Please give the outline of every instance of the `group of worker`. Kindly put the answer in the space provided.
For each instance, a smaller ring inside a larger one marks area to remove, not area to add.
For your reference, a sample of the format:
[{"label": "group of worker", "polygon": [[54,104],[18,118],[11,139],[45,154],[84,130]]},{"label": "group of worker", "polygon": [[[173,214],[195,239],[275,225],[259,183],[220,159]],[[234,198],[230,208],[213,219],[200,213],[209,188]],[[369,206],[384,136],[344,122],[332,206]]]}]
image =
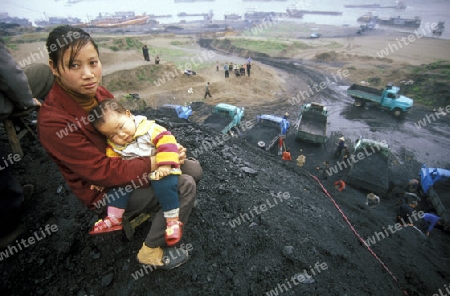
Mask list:
[{"label": "group of worker", "polygon": [[[417,207],[420,199],[417,195],[419,189],[420,183],[417,179],[410,179],[405,189],[405,192],[403,196],[402,204],[398,208],[396,212],[396,222],[404,225],[405,226],[414,226],[414,221],[410,218],[413,217]],[[445,223],[444,219],[435,214],[436,213],[424,213],[422,216],[422,222],[418,226],[421,231],[425,233],[426,236],[429,236],[431,231],[433,230],[435,226],[443,226]]]},{"label": "group of worker", "polygon": [[[230,72],[234,72],[237,78],[238,77],[245,76],[246,71],[249,78],[250,76],[252,64],[252,60],[249,56],[245,64],[237,65],[239,64],[233,64],[233,62],[227,63],[226,62],[223,66],[225,77],[225,78],[229,78],[229,76]],[[216,61],[216,71],[219,71],[219,63],[220,62]]]},{"label": "group of worker", "polygon": [[[414,222],[418,222],[418,220],[412,221],[414,220],[410,218],[414,216],[414,213],[420,199],[417,195],[418,189],[420,185],[419,181],[415,179],[411,179],[406,186],[402,204],[399,207],[396,212],[396,223],[399,223],[405,226],[414,226]],[[424,213],[421,218],[418,228],[427,236],[429,236],[434,227],[444,225],[444,219],[435,214],[436,213]],[[337,146],[335,153],[334,152],[335,157],[343,157],[344,160],[348,158],[350,153],[345,141],[345,137],[340,137]],[[373,193],[368,193],[367,198],[366,205],[373,207],[377,206],[380,202],[380,197]],[[342,180],[336,180],[333,185],[341,193],[346,187],[346,183]],[[282,153],[282,160],[287,161],[292,161],[289,147],[285,149]],[[301,167],[305,161],[305,157],[302,153],[297,159],[297,165]],[[280,139],[280,147],[285,146],[280,137]]]}]

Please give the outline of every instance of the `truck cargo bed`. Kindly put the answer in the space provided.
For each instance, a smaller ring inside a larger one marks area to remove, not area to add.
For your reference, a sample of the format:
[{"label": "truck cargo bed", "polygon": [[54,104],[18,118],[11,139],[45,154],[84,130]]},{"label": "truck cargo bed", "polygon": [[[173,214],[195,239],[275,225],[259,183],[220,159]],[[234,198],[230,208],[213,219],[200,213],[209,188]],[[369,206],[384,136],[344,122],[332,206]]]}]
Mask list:
[{"label": "truck cargo bed", "polygon": [[219,131],[223,130],[232,120],[232,118],[230,117],[221,115],[217,113],[213,113],[204,121],[204,125],[205,125]]},{"label": "truck cargo bed", "polygon": [[245,137],[246,141],[250,143],[256,147],[259,141],[262,141],[266,144],[266,148],[271,148],[267,146],[275,139],[273,138],[277,137],[278,139],[279,129],[279,128],[274,127],[270,127],[260,124],[256,124],[251,130],[246,133]]},{"label": "truck cargo bed", "polygon": [[[360,150],[354,153],[356,162],[351,167],[347,177],[347,183],[359,188],[364,189],[379,195],[383,195],[386,194],[389,188],[388,165],[388,157],[387,157],[381,153],[375,153],[370,149],[365,150]],[[360,152],[364,153],[364,158],[360,160],[355,156]]]},{"label": "truck cargo bed", "polygon": [[310,142],[317,143],[324,143],[326,140],[326,134],[327,116],[314,112],[304,112],[299,118],[299,122],[297,128],[297,139]]},{"label": "truck cargo bed", "polygon": [[381,95],[382,97],[383,90],[381,90],[365,86],[354,84],[348,88],[347,91],[348,95],[352,97],[366,99],[371,101],[378,102],[381,100]]},{"label": "truck cargo bed", "polygon": [[304,121],[299,127],[299,132],[306,132],[310,134],[322,136],[325,136],[326,134],[326,128],[325,130],[326,125],[318,122]]}]

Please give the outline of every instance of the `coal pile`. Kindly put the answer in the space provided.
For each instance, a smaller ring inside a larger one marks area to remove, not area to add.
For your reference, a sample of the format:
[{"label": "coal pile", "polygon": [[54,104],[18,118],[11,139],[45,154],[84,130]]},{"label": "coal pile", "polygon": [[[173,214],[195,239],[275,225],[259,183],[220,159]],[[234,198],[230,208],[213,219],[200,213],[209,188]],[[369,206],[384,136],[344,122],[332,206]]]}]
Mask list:
[{"label": "coal pile", "polygon": [[[36,140],[26,139],[24,143],[25,157],[13,170],[22,183],[35,183],[36,191],[33,200],[28,203],[22,218],[24,230],[20,238],[26,239],[47,225],[56,225],[57,231],[32,245],[17,251],[0,261],[1,282],[0,289],[3,295],[264,295],[386,295],[419,295],[438,293],[442,280],[450,277],[448,248],[438,243],[440,239],[448,244],[449,240],[438,230],[432,240],[425,240],[414,228],[406,228],[379,240],[370,247],[385,264],[387,271],[359,240],[334,204],[306,169],[295,166],[295,162],[282,162],[279,156],[265,152],[239,138],[230,138],[225,141],[217,141],[219,133],[200,124],[162,115],[148,108],[143,115],[154,118],[174,133],[178,141],[188,148],[188,156],[196,156],[203,166],[205,176],[198,184],[197,204],[185,229],[183,244],[191,252],[191,261],[172,271],[151,271],[134,260],[152,222],[143,223],[137,230],[134,240],[129,242],[122,232],[89,237],[88,231],[98,217],[80,203],[65,184],[56,166],[52,163]],[[366,194],[349,187],[341,193],[332,186],[334,179],[330,178],[322,183],[364,240],[394,223],[396,200],[386,199],[376,208],[365,207]],[[322,161],[325,157],[319,153],[308,156],[307,161]],[[0,144],[8,149],[4,133],[0,135]]]}]

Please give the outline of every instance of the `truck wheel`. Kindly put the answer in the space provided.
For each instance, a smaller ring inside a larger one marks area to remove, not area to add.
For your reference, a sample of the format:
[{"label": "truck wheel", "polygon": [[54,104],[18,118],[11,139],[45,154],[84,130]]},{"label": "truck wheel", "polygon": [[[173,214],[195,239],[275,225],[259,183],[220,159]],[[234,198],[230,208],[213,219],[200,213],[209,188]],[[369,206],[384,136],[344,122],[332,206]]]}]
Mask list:
[{"label": "truck wheel", "polygon": [[362,107],[364,105],[364,101],[362,99],[356,98],[355,99],[354,105],[357,107]]},{"label": "truck wheel", "polygon": [[402,110],[398,108],[395,108],[393,111],[394,116],[399,117],[402,115]]}]

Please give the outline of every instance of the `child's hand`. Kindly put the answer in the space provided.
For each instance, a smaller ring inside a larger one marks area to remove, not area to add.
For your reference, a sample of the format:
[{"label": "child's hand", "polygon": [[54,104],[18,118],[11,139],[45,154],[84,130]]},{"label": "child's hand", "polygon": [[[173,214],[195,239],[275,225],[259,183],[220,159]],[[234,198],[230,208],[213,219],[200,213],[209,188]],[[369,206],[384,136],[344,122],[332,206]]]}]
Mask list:
[{"label": "child's hand", "polygon": [[106,188],[102,186],[92,185],[90,187],[91,190],[96,190],[101,192]]}]

